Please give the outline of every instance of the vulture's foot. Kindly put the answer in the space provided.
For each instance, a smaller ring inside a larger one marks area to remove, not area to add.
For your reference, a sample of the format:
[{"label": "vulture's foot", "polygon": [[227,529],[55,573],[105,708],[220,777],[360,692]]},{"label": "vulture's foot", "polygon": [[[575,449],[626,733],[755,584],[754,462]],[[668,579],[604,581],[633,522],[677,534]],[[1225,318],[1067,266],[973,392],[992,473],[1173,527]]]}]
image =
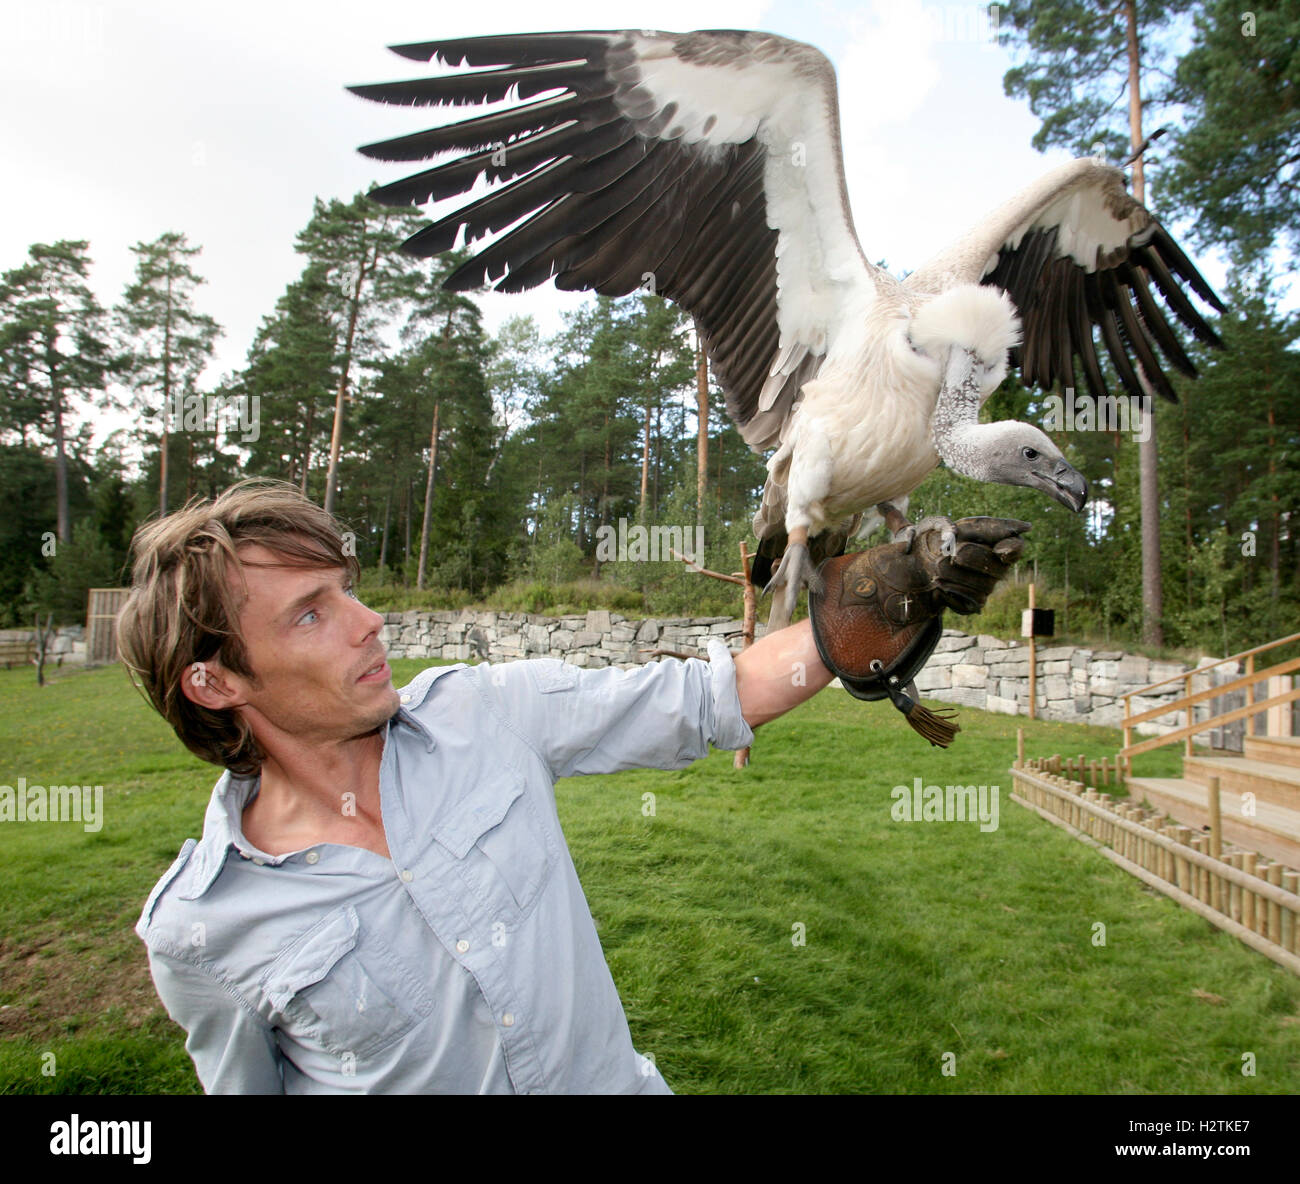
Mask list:
[{"label": "vulture's foot", "polygon": [[790,623],[802,586],[808,586],[812,591],[821,592],[824,582],[816,573],[806,543],[789,542],[779,563],[764,591],[773,593],[773,602],[768,621],[769,630],[783,628]]},{"label": "vulture's foot", "polygon": [[930,529],[938,529],[941,533],[941,553],[950,558],[956,556],[957,544],[954,522],[946,516],[929,516],[914,524],[909,524],[895,531],[893,542],[903,542],[906,546],[906,550],[910,553],[917,534]]}]

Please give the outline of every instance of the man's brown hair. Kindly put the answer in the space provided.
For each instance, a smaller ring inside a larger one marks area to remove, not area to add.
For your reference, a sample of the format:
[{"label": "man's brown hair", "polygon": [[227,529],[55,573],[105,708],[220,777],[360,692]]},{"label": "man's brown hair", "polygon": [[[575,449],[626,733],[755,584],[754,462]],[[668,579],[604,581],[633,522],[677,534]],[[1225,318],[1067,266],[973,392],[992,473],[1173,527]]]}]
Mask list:
[{"label": "man's brown hair", "polygon": [[[258,543],[292,566],[346,568],[356,580],[360,568],[332,517],[286,482],[251,477],[236,484],[213,500],[196,496],[181,510],[139,527],[133,540],[134,561],[131,591],[117,618],[117,648],[130,678],[194,754],[243,775],[258,772],[263,758],[250,729],[234,710],[211,710],[191,701],[184,693],[182,679],[203,677],[199,664],[217,658],[224,668],[255,680],[239,628],[239,608],[247,593],[239,547]],[[227,574],[237,574],[242,595]]]}]

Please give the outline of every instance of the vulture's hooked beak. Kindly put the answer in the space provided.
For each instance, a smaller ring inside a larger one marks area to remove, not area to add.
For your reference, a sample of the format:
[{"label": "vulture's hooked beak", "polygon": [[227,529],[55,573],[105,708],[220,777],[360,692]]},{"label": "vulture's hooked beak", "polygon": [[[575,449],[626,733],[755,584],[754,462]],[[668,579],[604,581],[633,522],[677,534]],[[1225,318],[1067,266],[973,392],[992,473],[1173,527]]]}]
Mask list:
[{"label": "vulture's hooked beak", "polygon": [[1059,459],[1054,465],[1050,473],[1034,474],[1041,478],[1041,485],[1050,496],[1073,511],[1080,512],[1087,501],[1088,489],[1086,481],[1082,474],[1063,459]]}]

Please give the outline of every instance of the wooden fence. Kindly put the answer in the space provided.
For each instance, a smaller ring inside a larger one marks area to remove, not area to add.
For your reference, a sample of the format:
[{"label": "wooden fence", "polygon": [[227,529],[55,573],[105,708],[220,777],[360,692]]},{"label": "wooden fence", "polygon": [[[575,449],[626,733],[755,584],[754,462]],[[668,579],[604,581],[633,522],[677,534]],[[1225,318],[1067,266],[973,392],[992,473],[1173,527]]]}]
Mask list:
[{"label": "wooden fence", "polygon": [[128,588],[93,588],[89,590],[86,633],[86,661],[88,665],[110,663],[117,661],[115,630],[116,616],[128,594]]},{"label": "wooden fence", "polygon": [[1089,844],[1117,865],[1295,973],[1300,975],[1300,873],[1245,850],[1225,854],[1212,849],[1211,837],[1165,819],[1163,815],[1122,802],[1112,802],[1109,794],[1059,775],[1060,757],[1026,761],[1018,757],[1012,770],[1013,800]]}]

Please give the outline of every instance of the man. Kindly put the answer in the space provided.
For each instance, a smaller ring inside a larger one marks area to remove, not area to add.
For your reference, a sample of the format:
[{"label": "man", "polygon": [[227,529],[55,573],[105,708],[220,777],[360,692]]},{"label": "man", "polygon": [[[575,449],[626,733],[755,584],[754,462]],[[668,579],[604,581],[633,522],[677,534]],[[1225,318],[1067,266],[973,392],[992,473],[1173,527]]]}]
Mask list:
[{"label": "man", "polygon": [[[134,587],[118,621],[119,652],[138,685],[193,752],[225,769],[208,806],[202,840],[189,839],[144,906],[136,931],[147,945],[154,983],[168,1012],[188,1033],[186,1045],[206,1092],[671,1092],[648,1059],[637,1055],[558,821],[553,786],[558,777],[639,767],[681,768],[717,747],[742,748],[758,726],[790,709],[832,681],[809,620],[769,635],[735,658],[715,639],[705,660],[671,660],[633,670],[581,670],[553,660],[429,668],[401,691],[394,690],[379,635],[384,618],[358,602],[351,583],[359,571],[332,519],[287,484],[253,479],[141,528],[135,540]],[[958,607],[980,602],[1020,550],[1014,528],[965,543],[960,565],[919,579],[911,591],[961,587]],[[837,578],[899,545],[827,563]],[[827,605],[821,620],[842,627],[846,618]]]}]

